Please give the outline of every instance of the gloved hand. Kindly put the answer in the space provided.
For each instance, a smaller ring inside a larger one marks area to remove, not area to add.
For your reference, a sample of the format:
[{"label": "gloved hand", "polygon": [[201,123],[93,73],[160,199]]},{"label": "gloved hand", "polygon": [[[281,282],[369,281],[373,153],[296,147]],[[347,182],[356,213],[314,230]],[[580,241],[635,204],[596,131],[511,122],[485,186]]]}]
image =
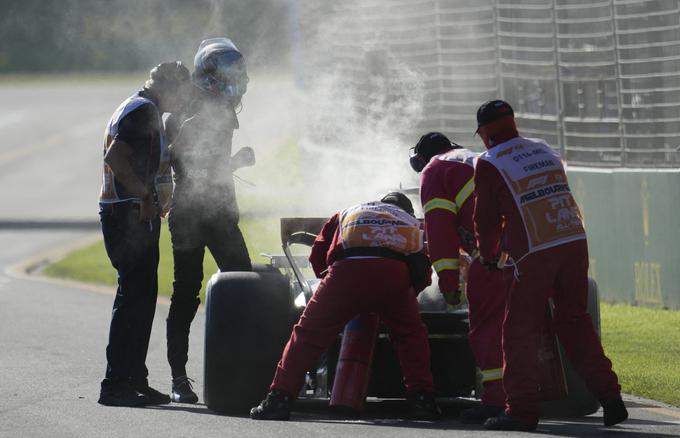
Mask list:
[{"label": "gloved hand", "polygon": [[488,271],[498,271],[502,270],[498,267],[499,258],[494,258],[490,260],[486,260],[484,257],[480,256],[479,258],[480,262],[481,265],[485,267]]},{"label": "gloved hand", "polygon": [[456,290],[442,292],[442,294],[447,304],[451,306],[456,306],[460,304],[461,302],[461,293],[460,289],[454,289]]},{"label": "gloved hand", "polygon": [[249,147],[243,147],[231,157],[231,167],[232,171],[236,170],[243,167],[253,166],[255,163],[255,154],[253,149]]}]

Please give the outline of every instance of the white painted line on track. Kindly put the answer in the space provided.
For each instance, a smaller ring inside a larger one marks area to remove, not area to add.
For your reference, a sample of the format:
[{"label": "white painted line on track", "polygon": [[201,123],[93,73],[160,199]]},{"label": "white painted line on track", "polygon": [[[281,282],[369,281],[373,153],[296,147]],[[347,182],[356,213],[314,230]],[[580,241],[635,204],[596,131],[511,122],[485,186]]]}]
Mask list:
[{"label": "white painted line on track", "polygon": [[74,137],[75,132],[75,138],[82,137],[84,133],[92,129],[97,123],[101,123],[101,119],[98,117],[95,119],[91,119],[73,126],[68,129],[64,129],[46,137],[43,141],[35,141],[30,144],[20,147],[13,148],[0,154],[0,165],[5,164],[17,159],[31,154],[39,150],[57,146],[67,142]]}]

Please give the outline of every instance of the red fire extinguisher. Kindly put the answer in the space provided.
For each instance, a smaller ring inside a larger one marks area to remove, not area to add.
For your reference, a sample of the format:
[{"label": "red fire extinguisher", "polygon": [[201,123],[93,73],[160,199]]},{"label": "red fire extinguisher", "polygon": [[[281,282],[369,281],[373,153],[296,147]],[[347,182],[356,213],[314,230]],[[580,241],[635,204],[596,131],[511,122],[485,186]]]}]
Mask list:
[{"label": "red fire extinguisher", "polygon": [[348,408],[359,413],[363,408],[370,376],[370,371],[379,324],[379,317],[373,313],[359,315],[347,323],[344,329],[336,372],[331,392],[330,406]]}]

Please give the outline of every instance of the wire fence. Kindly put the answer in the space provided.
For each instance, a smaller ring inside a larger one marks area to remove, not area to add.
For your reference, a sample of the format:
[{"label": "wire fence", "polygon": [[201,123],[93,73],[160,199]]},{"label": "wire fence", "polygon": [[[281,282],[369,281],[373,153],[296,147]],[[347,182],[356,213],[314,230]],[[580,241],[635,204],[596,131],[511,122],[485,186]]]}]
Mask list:
[{"label": "wire fence", "polygon": [[[330,70],[341,75],[356,95],[359,108],[370,108],[364,100],[371,99],[371,88],[377,78],[401,82],[393,99],[411,88],[407,81],[423,83],[422,118],[413,131],[440,130],[465,143],[474,131],[474,114],[481,101],[501,97],[513,104],[523,135],[543,138],[560,149],[570,164],[601,167],[680,167],[680,3],[676,0],[350,0],[340,2],[318,2],[314,0],[297,0],[302,76]],[[403,76],[405,69],[418,74]]]}]

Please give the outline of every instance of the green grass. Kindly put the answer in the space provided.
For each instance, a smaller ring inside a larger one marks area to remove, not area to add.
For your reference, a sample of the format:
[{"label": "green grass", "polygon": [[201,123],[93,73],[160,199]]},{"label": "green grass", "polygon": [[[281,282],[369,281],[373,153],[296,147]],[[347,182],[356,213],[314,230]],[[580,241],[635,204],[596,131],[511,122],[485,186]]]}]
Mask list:
[{"label": "green grass", "polygon": [[614,370],[618,375],[624,392],[668,403],[680,407],[680,312],[676,311],[635,307],[621,304],[610,305],[602,303],[601,308],[602,341],[606,353],[613,362]]},{"label": "green grass", "polygon": [[[680,321],[680,312],[601,303],[602,340],[605,351],[613,363],[614,369],[619,376],[623,392],[664,402],[680,407]],[[61,260],[47,267],[44,272],[48,275],[99,284],[116,285],[116,277],[104,250],[103,243],[99,242],[71,253]],[[265,262],[265,258],[258,255],[262,252],[281,254],[278,218],[241,220],[241,227],[254,262]],[[161,261],[159,267],[159,291],[161,295],[170,296],[172,289],[172,255],[168,230],[164,223],[160,241]],[[207,250],[204,265],[205,277],[201,294],[203,299],[206,280],[218,269]]]},{"label": "green grass", "polygon": [[[60,278],[64,278],[96,284],[113,286],[117,285],[116,272],[112,267],[105,251],[103,240],[72,252],[62,259],[46,267],[43,272],[45,275]],[[259,254],[264,252],[281,254],[279,231],[279,222],[277,218],[265,219],[249,219],[241,220],[240,225],[250,253],[251,258],[254,263],[265,263],[267,259]],[[173,264],[170,237],[166,221],[162,225],[159,245],[160,249],[160,260],[158,272],[159,282],[159,294],[168,297],[172,294]],[[209,251],[206,250],[203,267],[204,271],[204,279],[200,297],[204,303],[205,285],[212,274],[217,272],[217,267]]]}]

